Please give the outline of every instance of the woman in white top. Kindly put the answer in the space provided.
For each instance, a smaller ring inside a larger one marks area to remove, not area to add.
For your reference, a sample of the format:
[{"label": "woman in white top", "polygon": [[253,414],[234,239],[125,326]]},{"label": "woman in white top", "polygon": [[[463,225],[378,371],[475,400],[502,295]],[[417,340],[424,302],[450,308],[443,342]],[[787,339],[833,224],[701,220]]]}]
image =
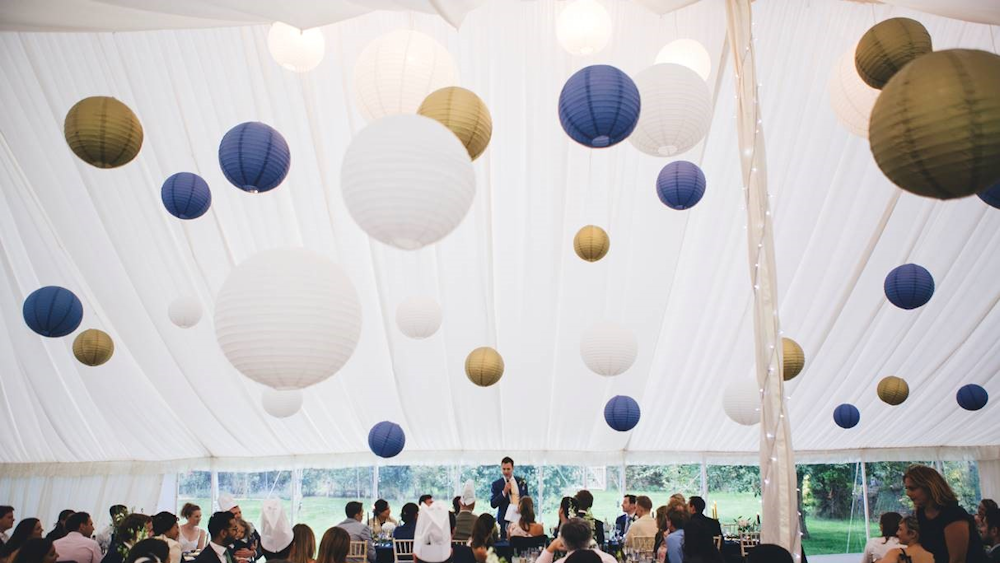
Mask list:
[{"label": "woman in white top", "polygon": [[866,545],[863,554],[862,563],[873,563],[883,558],[888,551],[900,546],[897,536],[898,529],[902,516],[894,511],[881,514],[880,523],[881,537],[874,537],[869,540]]},{"label": "woman in white top", "polygon": [[514,522],[508,523],[507,537],[533,537],[545,535],[543,524],[536,522],[533,500],[527,496],[522,496],[518,505],[518,510],[520,517],[518,522]]},{"label": "woman in white top", "polygon": [[182,552],[198,551],[202,550],[206,545],[207,537],[205,530],[199,529],[198,526],[201,520],[201,510],[199,506],[191,503],[185,503],[180,514],[187,520],[184,524],[180,526],[180,532],[177,540],[181,545]]}]

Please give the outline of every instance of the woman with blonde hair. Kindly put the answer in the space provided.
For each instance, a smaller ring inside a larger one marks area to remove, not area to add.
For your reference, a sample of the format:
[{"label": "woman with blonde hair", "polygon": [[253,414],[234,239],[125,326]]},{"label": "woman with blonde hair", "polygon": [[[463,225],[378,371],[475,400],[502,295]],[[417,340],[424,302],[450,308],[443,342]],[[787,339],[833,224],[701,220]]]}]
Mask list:
[{"label": "woman with blonde hair", "polygon": [[[919,536],[923,548],[933,554],[936,563],[978,563],[986,560],[980,536],[974,526],[972,516],[959,506],[956,495],[941,475],[932,468],[920,465],[911,465],[904,475],[904,486],[907,495],[914,504]],[[900,534],[900,542],[906,543]]]},{"label": "woman with blonde hair", "polygon": [[910,515],[900,521],[897,532],[897,536],[902,545],[888,551],[878,563],[935,563],[935,558],[933,554],[925,549],[921,544],[920,524],[916,516]]},{"label": "woman with blonde hair", "polygon": [[519,521],[515,523],[509,523],[507,533],[508,537],[535,537],[544,535],[544,527],[542,523],[537,523],[535,513],[533,500],[528,495],[520,498],[518,505],[518,511],[520,515]]},{"label": "woman with blonde hair", "polygon": [[683,495],[679,493],[674,493],[676,494],[671,495],[666,506],[668,512],[674,510],[678,510],[687,511],[687,501]]},{"label": "woman with blonde hair", "polygon": [[347,556],[350,548],[350,536],[344,529],[337,527],[331,527],[325,533],[320,543],[319,550],[316,563],[346,563]]},{"label": "woman with blonde hair", "polygon": [[293,538],[288,558],[292,563],[315,563],[316,542],[314,533],[309,526],[299,523],[292,527]]}]

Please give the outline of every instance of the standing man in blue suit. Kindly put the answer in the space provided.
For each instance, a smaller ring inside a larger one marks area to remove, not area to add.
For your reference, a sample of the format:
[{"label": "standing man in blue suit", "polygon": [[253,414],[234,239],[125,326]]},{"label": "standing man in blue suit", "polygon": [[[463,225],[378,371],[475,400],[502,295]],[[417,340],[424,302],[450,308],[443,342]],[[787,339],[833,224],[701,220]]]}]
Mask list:
[{"label": "standing man in blue suit", "polygon": [[491,506],[497,509],[496,520],[500,527],[501,538],[506,539],[508,522],[506,518],[508,508],[512,506],[516,509],[521,498],[529,494],[526,482],[523,478],[514,476],[513,472],[514,464],[510,457],[504,457],[501,462],[501,469],[503,477],[493,482],[491,490]]}]

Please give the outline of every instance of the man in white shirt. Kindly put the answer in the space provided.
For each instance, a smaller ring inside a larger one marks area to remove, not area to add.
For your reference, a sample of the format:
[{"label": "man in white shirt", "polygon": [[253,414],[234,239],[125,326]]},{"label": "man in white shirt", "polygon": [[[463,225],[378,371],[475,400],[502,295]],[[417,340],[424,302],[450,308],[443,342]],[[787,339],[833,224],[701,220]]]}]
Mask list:
[{"label": "man in white shirt", "polygon": [[238,528],[235,515],[228,511],[221,511],[213,514],[208,522],[208,531],[211,539],[208,545],[195,559],[193,563],[235,563],[235,560],[229,552],[227,546],[235,540]]},{"label": "man in white shirt", "polygon": [[102,559],[102,554],[98,543],[91,538],[94,531],[94,526],[91,516],[85,512],[77,512],[68,518],[65,525],[68,533],[65,537],[57,540],[53,543],[60,559],[64,561],[73,561],[77,563],[100,563]]},{"label": "man in white shirt", "polygon": [[[553,563],[554,551],[565,551],[567,555],[554,563],[562,563],[575,551],[588,549],[592,536],[590,525],[581,518],[572,518],[560,526],[559,537],[552,541],[537,559],[535,563]],[[614,556],[595,548],[591,550],[600,557],[602,563],[618,563]]]},{"label": "man in white shirt", "polygon": [[643,495],[636,497],[636,510],[635,514],[637,518],[630,526],[625,536],[626,545],[635,538],[640,537],[655,537],[657,530],[657,525],[655,519],[651,516],[652,508],[652,504],[651,500],[648,496]]},{"label": "man in white shirt", "polygon": [[14,526],[14,508],[11,506],[5,505],[0,507],[0,545],[2,545],[9,541],[9,536],[7,532]]},{"label": "man in white shirt", "polygon": [[153,530],[154,538],[163,540],[167,543],[169,550],[169,563],[180,563],[182,554],[182,547],[178,540],[179,534],[179,528],[177,516],[167,511],[163,511],[152,517]]}]

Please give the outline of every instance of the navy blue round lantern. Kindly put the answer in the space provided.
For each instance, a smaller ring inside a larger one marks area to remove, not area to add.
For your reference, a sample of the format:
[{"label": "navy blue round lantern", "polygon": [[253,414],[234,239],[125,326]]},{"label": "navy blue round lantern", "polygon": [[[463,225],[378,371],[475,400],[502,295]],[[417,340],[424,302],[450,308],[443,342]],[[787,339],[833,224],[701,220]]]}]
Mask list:
[{"label": "navy blue round lantern", "polygon": [[928,270],[916,264],[905,264],[892,270],[885,279],[884,290],[887,298],[897,307],[908,310],[917,308],[927,303],[934,293],[934,280]]},{"label": "navy blue round lantern", "polygon": [[845,429],[849,429],[852,428],[858,424],[860,420],[860,412],[854,405],[846,403],[840,405],[835,408],[833,415],[834,420],[837,425]]},{"label": "navy blue round lantern", "polygon": [[563,88],[559,98],[558,111],[562,127],[573,140],[587,147],[594,148],[610,147],[626,139],[636,127],[640,111],[640,94],[634,82],[621,70],[609,65],[593,65],[584,68],[572,75]]},{"label": "navy blue round lantern", "polygon": [[638,424],[640,417],[640,409],[638,403],[632,398],[628,396],[618,395],[610,399],[606,404],[604,411],[604,416],[607,423],[612,429],[621,432],[625,432],[631,430]]},{"label": "navy blue round lantern", "polygon": [[69,290],[58,286],[46,286],[32,292],[24,302],[22,312],[27,326],[40,335],[48,337],[61,337],[70,334],[80,325],[83,315],[83,309],[82,304],[75,294]]},{"label": "navy blue round lantern", "polygon": [[706,181],[704,173],[696,164],[686,161],[676,161],[665,165],[658,175],[656,185],[658,197],[663,204],[675,210],[683,210],[691,208],[699,202],[705,193]]},{"label": "navy blue round lantern", "polygon": [[986,190],[977,194],[979,198],[994,208],[1000,208],[1000,181]]},{"label": "navy blue round lantern", "polygon": [[988,393],[984,388],[976,384],[967,384],[959,389],[956,396],[957,402],[964,410],[975,411],[982,409],[988,402]]},{"label": "navy blue round lantern", "polygon": [[395,456],[401,452],[405,445],[405,435],[402,429],[399,425],[389,421],[382,421],[373,426],[368,435],[368,444],[373,453],[384,458],[390,458]]},{"label": "navy blue round lantern", "polygon": [[268,125],[258,122],[246,122],[234,127],[224,136],[219,148],[219,162],[225,177],[238,188],[251,193],[266,192],[278,186],[285,179],[290,167],[290,153],[288,145],[280,133]]},{"label": "navy blue round lantern", "polygon": [[187,172],[181,172],[172,175],[164,183],[161,189],[161,199],[168,212],[175,217],[186,220],[198,218],[208,210],[211,204],[211,193],[208,185],[203,178],[195,174]]}]

